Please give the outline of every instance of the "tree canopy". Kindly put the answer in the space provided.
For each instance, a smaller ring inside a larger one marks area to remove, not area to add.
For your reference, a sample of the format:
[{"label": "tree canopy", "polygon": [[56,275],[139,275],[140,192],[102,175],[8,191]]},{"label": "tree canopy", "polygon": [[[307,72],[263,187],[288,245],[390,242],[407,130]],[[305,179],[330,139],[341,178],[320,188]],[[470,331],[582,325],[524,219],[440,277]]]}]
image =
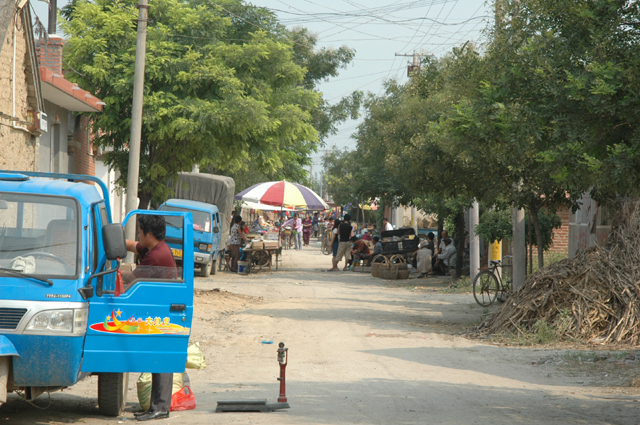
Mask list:
[{"label": "tree canopy", "polygon": [[[239,176],[249,174],[264,179],[286,178],[300,181],[306,179],[304,168],[324,137],[335,131],[335,122],[357,109],[357,97],[341,105],[327,105],[315,85],[324,78],[334,75],[353,58],[354,51],[345,47],[337,49],[315,49],[316,38],[301,27],[290,31],[278,23],[271,11],[234,0],[215,2],[204,0],[155,0],[149,9],[141,148],[139,197],[144,208],[151,201],[160,202],[170,194],[165,182],[179,171],[190,171],[195,165],[219,173]],[[62,27],[69,37],[64,53],[69,69],[68,78],[102,99],[106,103],[103,113],[94,115],[94,128],[98,135],[96,143],[107,148],[107,163],[121,172],[118,184],[126,186],[137,25],[132,18],[137,16],[136,0],[75,0],[64,10]]]},{"label": "tree canopy", "polygon": [[[461,213],[475,198],[488,210],[513,206],[527,209],[535,230],[534,240],[544,240],[541,248],[548,248],[547,230],[554,226],[540,223],[561,207],[577,208],[582,194],[589,191],[600,203],[615,197],[637,193],[640,186],[639,92],[640,4],[621,0],[596,0],[585,2],[570,0],[500,0],[497,26],[488,29],[486,43],[478,48],[468,41],[440,58],[426,57],[407,83],[388,82],[385,93],[379,96],[370,95],[365,104],[365,118],[354,137],[357,144],[353,167],[359,174],[362,188],[357,191],[371,198],[385,196],[404,205],[414,204],[425,211],[448,216],[458,222]],[[542,249],[539,254],[539,266],[543,265]]]}]

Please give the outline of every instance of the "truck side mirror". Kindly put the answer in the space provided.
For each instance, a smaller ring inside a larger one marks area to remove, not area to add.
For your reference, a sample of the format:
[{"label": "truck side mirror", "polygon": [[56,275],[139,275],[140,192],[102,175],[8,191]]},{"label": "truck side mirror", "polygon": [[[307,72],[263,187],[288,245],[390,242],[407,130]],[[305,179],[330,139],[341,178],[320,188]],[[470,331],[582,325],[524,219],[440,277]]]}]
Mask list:
[{"label": "truck side mirror", "polygon": [[126,243],[123,226],[119,223],[105,224],[102,229],[102,233],[106,256],[108,260],[112,261],[126,257],[127,253]]},{"label": "truck side mirror", "polygon": [[213,229],[213,233],[218,233],[220,230],[218,226],[214,226]]}]

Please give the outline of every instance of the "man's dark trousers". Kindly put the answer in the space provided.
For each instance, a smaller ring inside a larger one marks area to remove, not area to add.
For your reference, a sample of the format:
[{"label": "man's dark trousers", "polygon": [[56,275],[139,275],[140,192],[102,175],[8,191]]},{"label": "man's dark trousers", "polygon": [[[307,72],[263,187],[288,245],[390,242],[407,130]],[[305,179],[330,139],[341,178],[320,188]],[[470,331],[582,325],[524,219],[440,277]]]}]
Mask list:
[{"label": "man's dark trousers", "polygon": [[173,381],[173,373],[152,373],[152,387],[150,403],[150,410],[154,412],[170,412]]}]

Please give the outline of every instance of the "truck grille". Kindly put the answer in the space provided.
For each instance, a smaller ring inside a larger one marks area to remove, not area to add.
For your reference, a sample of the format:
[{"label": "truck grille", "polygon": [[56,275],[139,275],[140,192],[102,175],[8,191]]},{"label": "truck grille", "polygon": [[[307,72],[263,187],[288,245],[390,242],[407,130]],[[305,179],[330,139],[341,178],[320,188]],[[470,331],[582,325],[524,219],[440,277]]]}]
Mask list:
[{"label": "truck grille", "polygon": [[27,312],[27,308],[0,308],[0,329],[7,330],[15,330],[23,316]]}]

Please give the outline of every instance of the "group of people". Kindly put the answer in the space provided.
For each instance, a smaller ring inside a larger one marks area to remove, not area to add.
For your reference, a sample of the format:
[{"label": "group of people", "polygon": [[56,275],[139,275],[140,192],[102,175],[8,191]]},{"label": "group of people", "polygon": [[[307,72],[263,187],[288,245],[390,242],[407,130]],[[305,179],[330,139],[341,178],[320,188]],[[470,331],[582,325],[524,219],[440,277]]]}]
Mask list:
[{"label": "group of people", "polygon": [[[359,239],[355,234],[355,227],[351,222],[351,218],[350,214],[346,214],[342,221],[338,219],[335,220],[331,219],[328,228],[331,232],[332,266],[328,271],[339,271],[338,264],[344,259],[345,261],[343,269],[347,271],[354,258],[364,262],[371,258],[371,257],[382,253],[382,247],[379,236],[371,236],[367,229],[363,229]],[[371,241],[374,246],[373,255],[367,241]]]},{"label": "group of people", "polygon": [[454,268],[456,264],[456,257],[457,251],[449,235],[447,230],[443,230],[440,244],[437,251],[434,256],[435,248],[434,242],[435,236],[432,231],[427,234],[427,239],[420,242],[419,247],[414,256],[416,272],[420,273],[420,277],[428,277],[429,274],[434,275],[445,275],[449,273],[450,269]]}]

